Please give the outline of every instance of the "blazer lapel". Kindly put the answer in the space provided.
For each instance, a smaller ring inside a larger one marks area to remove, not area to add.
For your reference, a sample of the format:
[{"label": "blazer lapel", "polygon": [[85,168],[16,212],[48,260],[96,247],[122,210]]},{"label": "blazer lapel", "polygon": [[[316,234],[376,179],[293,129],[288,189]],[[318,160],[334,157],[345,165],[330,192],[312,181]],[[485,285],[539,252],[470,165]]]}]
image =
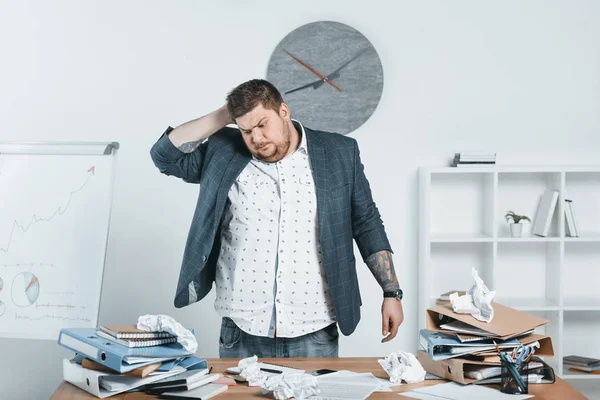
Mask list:
[{"label": "blazer lapel", "polygon": [[324,227],[322,224],[325,220],[325,216],[328,192],[326,148],[317,134],[313,131],[305,127],[305,132],[307,136],[307,144],[310,161],[315,187],[317,202],[317,208],[319,228],[320,232],[323,232]]}]

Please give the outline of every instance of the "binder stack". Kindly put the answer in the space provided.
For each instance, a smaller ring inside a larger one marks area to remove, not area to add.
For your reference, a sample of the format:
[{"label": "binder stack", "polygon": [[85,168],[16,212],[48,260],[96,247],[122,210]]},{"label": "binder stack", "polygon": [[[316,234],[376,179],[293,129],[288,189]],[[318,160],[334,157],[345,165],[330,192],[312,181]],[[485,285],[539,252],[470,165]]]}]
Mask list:
[{"label": "binder stack", "polygon": [[495,302],[491,303],[494,309],[494,319],[489,323],[479,321],[469,314],[460,314],[453,311],[450,301],[438,300],[436,306],[427,309],[427,328],[420,331],[420,349],[416,355],[425,370],[431,374],[463,384],[485,384],[500,383],[501,375],[501,362],[496,345],[504,352],[509,352],[522,345],[536,345],[535,355],[528,366],[528,383],[554,383],[554,370],[539,357],[554,356],[551,337],[534,333],[534,329],[549,323],[546,319],[510,308]]},{"label": "binder stack", "polygon": [[208,393],[220,393],[228,387],[215,381],[220,378],[218,374],[210,374],[206,360],[197,357],[177,342],[177,338],[165,332],[130,332],[136,330],[134,324],[126,328],[106,325],[97,330],[93,328],[66,328],[59,331],[58,344],[76,353],[74,359],[63,359],[63,376],[64,380],[100,398],[104,398],[132,390],[143,391],[154,394],[159,394],[164,398],[180,398],[171,396],[193,394],[201,388],[204,397]]},{"label": "binder stack", "polygon": [[496,153],[472,152],[463,152],[459,153],[455,153],[453,161],[451,167],[470,167],[493,166],[496,164]]}]

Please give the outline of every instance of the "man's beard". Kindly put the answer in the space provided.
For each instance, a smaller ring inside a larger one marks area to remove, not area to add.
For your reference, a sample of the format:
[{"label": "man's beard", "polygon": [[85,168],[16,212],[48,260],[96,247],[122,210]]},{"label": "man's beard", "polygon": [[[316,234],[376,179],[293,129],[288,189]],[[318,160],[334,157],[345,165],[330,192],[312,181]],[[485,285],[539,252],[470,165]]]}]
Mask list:
[{"label": "man's beard", "polygon": [[275,150],[271,155],[265,156],[260,155],[260,149],[256,149],[255,157],[263,161],[268,162],[276,162],[281,160],[287,153],[289,149],[291,141],[290,138],[290,132],[289,125],[285,123],[284,128],[284,133],[283,137],[284,139],[282,143],[276,144],[273,142],[269,142],[261,147],[261,148],[272,145],[275,146]]}]

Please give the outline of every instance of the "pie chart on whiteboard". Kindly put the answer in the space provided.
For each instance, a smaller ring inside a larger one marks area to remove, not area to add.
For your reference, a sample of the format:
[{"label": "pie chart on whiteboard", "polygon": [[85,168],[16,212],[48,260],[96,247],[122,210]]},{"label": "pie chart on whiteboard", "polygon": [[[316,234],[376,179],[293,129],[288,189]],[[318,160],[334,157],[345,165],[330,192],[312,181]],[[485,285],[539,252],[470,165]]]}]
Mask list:
[{"label": "pie chart on whiteboard", "polygon": [[40,288],[37,276],[29,272],[24,272],[19,274],[14,278],[11,290],[13,303],[17,306],[22,307],[27,307],[33,304],[38,299]]}]

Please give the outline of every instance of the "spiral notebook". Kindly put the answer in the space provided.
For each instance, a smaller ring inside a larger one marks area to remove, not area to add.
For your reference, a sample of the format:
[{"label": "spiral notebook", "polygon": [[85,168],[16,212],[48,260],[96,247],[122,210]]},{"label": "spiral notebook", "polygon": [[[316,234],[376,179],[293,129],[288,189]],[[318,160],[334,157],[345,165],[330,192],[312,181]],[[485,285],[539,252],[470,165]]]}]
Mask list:
[{"label": "spiral notebook", "polygon": [[151,339],[153,338],[126,338],[120,339],[113,336],[101,330],[97,330],[97,335],[104,338],[115,342],[120,344],[131,348],[138,347],[146,347],[157,346],[177,342],[177,337],[170,336],[170,337]]},{"label": "spiral notebook", "polygon": [[101,330],[107,333],[116,338],[120,339],[124,339],[141,338],[148,339],[169,338],[174,336],[169,333],[163,331],[159,332],[153,332],[141,330],[137,329],[136,325],[132,324],[131,325],[127,325],[105,324],[100,327],[100,331]]}]

